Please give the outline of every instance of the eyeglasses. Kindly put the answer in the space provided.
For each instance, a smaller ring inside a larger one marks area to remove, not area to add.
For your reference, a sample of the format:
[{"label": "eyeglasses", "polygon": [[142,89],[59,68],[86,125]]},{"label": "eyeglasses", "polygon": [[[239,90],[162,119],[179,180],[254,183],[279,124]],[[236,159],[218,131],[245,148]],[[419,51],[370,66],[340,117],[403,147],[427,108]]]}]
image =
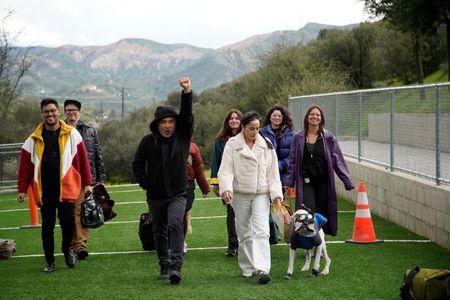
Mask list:
[{"label": "eyeglasses", "polygon": [[80,110],[78,109],[66,109],[65,112],[68,113],[72,113],[77,112]]},{"label": "eyeglasses", "polygon": [[50,110],[46,110],[40,111],[43,113],[41,114],[47,115],[51,113],[52,114],[57,112],[59,110],[57,109],[48,109]]}]

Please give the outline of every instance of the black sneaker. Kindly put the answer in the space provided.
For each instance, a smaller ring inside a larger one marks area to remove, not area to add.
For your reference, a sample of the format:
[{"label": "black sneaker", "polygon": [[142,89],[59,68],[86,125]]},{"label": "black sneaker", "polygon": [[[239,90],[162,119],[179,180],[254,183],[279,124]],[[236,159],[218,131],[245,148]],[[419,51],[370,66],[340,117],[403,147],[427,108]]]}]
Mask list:
[{"label": "black sneaker", "polygon": [[88,251],[85,249],[80,249],[79,251],[78,249],[77,258],[77,259],[82,260],[84,260],[87,256],[88,258]]},{"label": "black sneaker", "polygon": [[181,274],[179,271],[173,270],[171,271],[170,272],[170,277],[169,275],[170,283],[173,284],[178,284],[181,280],[182,279]]},{"label": "black sneaker", "polygon": [[49,273],[54,272],[56,269],[54,261],[53,263],[47,263],[45,269],[44,267],[44,272]]},{"label": "black sneaker", "polygon": [[260,271],[258,274],[258,282],[261,284],[267,284],[271,279],[271,278],[267,272]]},{"label": "black sneaker", "polygon": [[70,268],[73,268],[75,265],[76,261],[76,257],[72,250],[66,250],[68,251],[64,251],[64,256],[66,265]]},{"label": "black sneaker", "polygon": [[237,249],[227,249],[226,253],[224,254],[227,255],[229,257],[235,257],[237,254]]},{"label": "black sneaker", "polygon": [[158,279],[163,280],[168,280],[169,278],[169,267],[165,266],[161,266],[160,269],[160,274]]}]

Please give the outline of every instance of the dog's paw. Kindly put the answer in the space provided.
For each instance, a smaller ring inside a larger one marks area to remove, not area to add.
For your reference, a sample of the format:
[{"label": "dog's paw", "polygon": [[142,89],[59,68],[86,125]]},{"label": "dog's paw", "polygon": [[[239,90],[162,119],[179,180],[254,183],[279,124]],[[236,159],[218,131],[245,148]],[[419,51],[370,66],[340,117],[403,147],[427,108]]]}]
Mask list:
[{"label": "dog's paw", "polygon": [[287,280],[291,280],[293,275],[292,273],[286,273],[283,278],[283,279]]},{"label": "dog's paw", "polygon": [[318,277],[319,273],[318,270],[313,269],[311,273],[310,272],[309,277],[313,278]]}]

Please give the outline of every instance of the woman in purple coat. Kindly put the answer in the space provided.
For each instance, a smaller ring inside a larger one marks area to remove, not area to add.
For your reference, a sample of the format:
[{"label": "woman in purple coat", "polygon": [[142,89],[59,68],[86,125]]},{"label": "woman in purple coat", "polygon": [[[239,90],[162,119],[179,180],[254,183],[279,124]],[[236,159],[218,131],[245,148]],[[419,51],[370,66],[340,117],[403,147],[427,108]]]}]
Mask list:
[{"label": "woman in purple coat", "polygon": [[299,209],[302,204],[321,214],[329,220],[323,228],[324,232],[335,237],[337,233],[337,200],[334,177],[334,171],[344,184],[347,191],[354,189],[348,170],[337,140],[333,134],[324,129],[325,119],[321,108],[316,105],[312,105],[307,111],[304,118],[304,129],[293,136],[293,140],[291,145],[287,175],[285,183],[286,187],[296,187],[296,209]]}]

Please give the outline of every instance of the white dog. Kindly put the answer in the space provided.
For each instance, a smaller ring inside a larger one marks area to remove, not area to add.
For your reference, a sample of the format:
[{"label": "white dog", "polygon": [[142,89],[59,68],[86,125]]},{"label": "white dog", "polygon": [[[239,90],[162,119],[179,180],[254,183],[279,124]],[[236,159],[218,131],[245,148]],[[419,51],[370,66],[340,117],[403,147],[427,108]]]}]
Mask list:
[{"label": "white dog", "polygon": [[313,269],[310,276],[318,276],[321,256],[323,255],[325,261],[325,265],[321,273],[321,274],[326,275],[328,274],[331,261],[327,253],[325,241],[325,236],[322,227],[328,220],[321,215],[313,212],[302,204],[302,209],[297,210],[291,217],[292,227],[290,250],[289,263],[288,269],[284,279],[291,279],[293,274],[294,264],[296,253],[296,249],[301,248],[305,250],[306,260],[301,270],[301,271],[305,271],[309,270],[314,246],[315,248],[315,260]]}]

